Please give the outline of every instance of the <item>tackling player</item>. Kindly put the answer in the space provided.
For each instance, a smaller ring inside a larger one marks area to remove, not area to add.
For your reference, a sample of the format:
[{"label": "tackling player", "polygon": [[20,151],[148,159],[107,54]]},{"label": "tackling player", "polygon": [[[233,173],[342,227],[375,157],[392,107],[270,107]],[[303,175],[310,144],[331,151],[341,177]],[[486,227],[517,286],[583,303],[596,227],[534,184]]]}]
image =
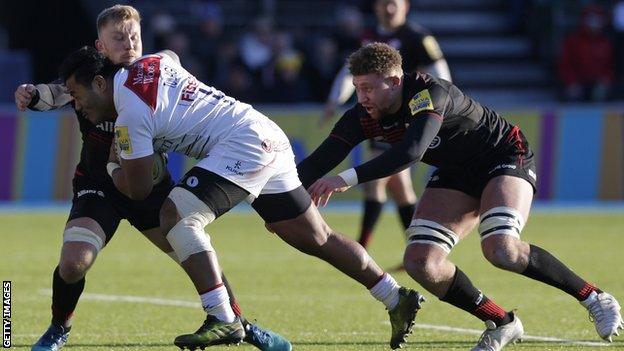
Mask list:
[{"label": "tackling player", "polygon": [[88,46],[72,54],[61,64],[61,75],[74,99],[92,123],[115,120],[116,142],[120,156],[120,163],[108,162],[107,169],[117,188],[132,199],[144,199],[152,189],[149,175],[155,152],[178,152],[200,160],[170,193],[161,210],[160,222],[167,235],[167,239],[184,265],[197,274],[194,279],[207,313],[206,321],[195,333],[178,336],[174,342],[179,347],[194,348],[239,341],[243,334],[240,321],[232,312],[221,277],[216,253],[203,228],[247,198],[270,229],[292,246],[305,253],[321,258],[369,289],[372,296],[383,303],[389,311],[392,331],[390,344],[392,348],[399,348],[411,330],[414,319],[422,301],[422,296],[414,290],[403,288],[388,274],[384,273],[361,246],[331,229],[323,220],[298,178],[292,149],[287,137],[276,124],[249,105],[238,101],[199,81],[167,55],[150,55],[140,58],[127,68],[118,69]]},{"label": "tackling player", "polygon": [[[16,106],[21,110],[28,108],[40,111],[58,108],[68,104],[74,105],[83,141],[80,160],[73,179],[73,197],[72,206],[63,236],[63,244],[59,263],[53,272],[52,324],[31,349],[37,351],[58,350],[66,343],[70,332],[73,313],[84,287],[86,273],[93,264],[99,252],[113,236],[121,219],[126,219],[155,245],[178,262],[176,255],[159,228],[159,210],[168,193],[174,187],[168,172],[143,201],[133,201],[118,191],[105,171],[114,134],[113,123],[109,121],[92,124],[82,112],[79,104],[75,104],[63,85],[59,84],[20,85],[15,93]],[[96,47],[113,62],[126,65],[142,55],[140,16],[137,10],[130,6],[115,5],[102,11],[97,20],[98,37]],[[277,334],[246,322],[246,341],[263,350],[274,351],[287,351],[291,349],[290,343]],[[230,300],[237,315],[241,315],[240,308],[232,294]]]},{"label": "tackling player", "polygon": [[[362,44],[367,44],[373,42],[384,42],[399,50],[403,58],[403,70],[408,73],[419,71],[426,72],[443,79],[451,80],[450,72],[446,61],[435,38],[425,29],[406,20],[409,12],[409,0],[377,0],[373,3],[377,24],[373,31],[366,33],[362,39]],[[358,242],[366,248],[371,240],[374,228],[379,218],[387,197],[385,188],[389,190],[397,206],[397,211],[404,229],[408,227],[416,207],[417,198],[413,189],[409,167],[400,172],[381,179],[376,179],[363,184],[364,194],[363,212]],[[328,98],[322,118],[323,123],[334,117],[337,106],[345,103],[354,92],[351,75],[346,66],[337,75]],[[369,145],[372,157],[376,157],[390,147],[377,138],[369,140]],[[402,265],[396,268],[401,269]]]},{"label": "tackling player", "polygon": [[[579,277],[549,252],[521,240],[520,235],[528,216],[536,184],[536,176],[533,153],[519,128],[510,124],[495,112],[470,98],[450,82],[425,74],[403,74],[400,52],[382,42],[363,46],[349,57],[349,66],[359,102],[344,114],[325,141],[297,167],[301,178],[316,203],[325,205],[333,192],[342,192],[359,183],[387,176],[420,161],[437,167],[426,187],[407,233],[408,243],[404,257],[404,265],[409,275],[438,298],[472,314],[486,323],[487,328],[473,350],[496,351],[523,336],[522,322],[514,312],[504,310],[475,287],[467,276],[447,258],[452,248],[478,224],[483,254],[494,266],[546,283],[571,295],[587,308],[601,338],[609,341],[623,327],[619,304],[614,297]],[[377,136],[392,144],[391,148],[376,158],[333,177],[318,179],[339,164],[358,143]]]}]

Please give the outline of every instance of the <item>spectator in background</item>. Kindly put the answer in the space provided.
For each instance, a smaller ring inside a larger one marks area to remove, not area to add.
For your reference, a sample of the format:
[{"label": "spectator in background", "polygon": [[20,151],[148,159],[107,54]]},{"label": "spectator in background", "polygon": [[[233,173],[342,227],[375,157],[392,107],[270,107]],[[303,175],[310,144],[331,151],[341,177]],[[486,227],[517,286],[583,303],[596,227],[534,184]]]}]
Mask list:
[{"label": "spectator in background", "polygon": [[253,22],[251,31],[245,33],[240,41],[239,48],[243,64],[251,74],[254,86],[261,91],[264,92],[270,82],[270,73],[269,65],[273,57],[273,40],[274,34],[273,23],[271,19],[267,17],[259,17]]},{"label": "spectator in background", "polygon": [[200,62],[193,54],[189,48],[189,39],[185,33],[181,32],[175,32],[167,36],[166,39],[164,49],[171,50],[177,54],[181,62],[189,72],[202,81],[205,77],[204,66]]},{"label": "spectator in background", "polygon": [[192,43],[199,43],[193,46],[191,50],[201,63],[205,74],[205,81],[209,82],[213,85],[216,78],[219,55],[218,47],[223,40],[225,40],[223,30],[223,16],[221,7],[217,4],[213,2],[209,2],[195,1],[190,8],[191,12],[190,14],[196,18],[198,25],[198,30],[193,32]]},{"label": "spectator in background", "polygon": [[313,43],[313,48],[309,54],[305,63],[305,75],[309,82],[311,97],[315,102],[321,102],[325,100],[327,93],[331,88],[335,76],[343,64],[343,55],[339,54],[337,42],[327,37],[320,37]]},{"label": "spectator in background", "polygon": [[271,87],[271,102],[282,103],[295,103],[309,100],[309,93],[307,85],[301,75],[304,58],[302,54],[294,48],[291,36],[285,32],[280,32],[275,35],[274,42],[274,50],[273,55],[274,59],[273,66],[273,76],[270,83]]},{"label": "spectator in background", "polygon": [[346,57],[351,53],[360,47],[364,29],[362,15],[360,11],[356,7],[348,6],[343,6],[338,9],[336,13],[336,28],[333,33],[333,38],[337,45],[337,47],[340,57]]},{"label": "spectator in background", "polygon": [[153,33],[153,44],[156,52],[160,50],[165,49],[166,45],[167,39],[171,34],[173,34],[176,28],[176,21],[174,17],[165,10],[160,8],[156,8],[153,12],[149,22],[150,22],[150,26]]},{"label": "spectator in background", "polygon": [[624,99],[624,1],[618,1],[613,8],[613,12],[612,23],[614,31],[614,41],[613,45],[615,49],[614,59],[615,57],[616,82],[616,86],[619,87],[615,90],[617,93],[616,98],[620,99]]},{"label": "spectator in background", "polygon": [[607,18],[602,8],[595,4],[589,4],[583,9],[578,28],[565,39],[558,60],[558,71],[563,90],[564,99],[570,101],[604,101],[609,97],[614,80],[613,44],[604,31],[607,24]]}]

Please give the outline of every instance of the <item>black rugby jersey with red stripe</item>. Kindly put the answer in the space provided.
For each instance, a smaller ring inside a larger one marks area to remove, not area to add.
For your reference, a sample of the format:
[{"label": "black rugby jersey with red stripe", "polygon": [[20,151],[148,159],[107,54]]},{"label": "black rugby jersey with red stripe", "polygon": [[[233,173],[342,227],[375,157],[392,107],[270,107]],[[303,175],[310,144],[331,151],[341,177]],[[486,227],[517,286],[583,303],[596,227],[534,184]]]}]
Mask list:
[{"label": "black rugby jersey with red stripe", "polygon": [[494,111],[470,98],[450,82],[438,79],[428,74],[415,73],[403,75],[402,104],[398,111],[391,115],[386,115],[377,120],[373,119],[359,103],[344,113],[327,138],[313,153],[298,165],[299,176],[306,187],[338,165],[358,143],[368,139],[389,143],[393,146],[378,157],[355,168],[360,183],[390,175],[407,167],[412,163],[419,161],[441,168],[459,168],[472,167],[487,163],[489,159],[514,147],[519,140],[511,135],[513,126]]}]

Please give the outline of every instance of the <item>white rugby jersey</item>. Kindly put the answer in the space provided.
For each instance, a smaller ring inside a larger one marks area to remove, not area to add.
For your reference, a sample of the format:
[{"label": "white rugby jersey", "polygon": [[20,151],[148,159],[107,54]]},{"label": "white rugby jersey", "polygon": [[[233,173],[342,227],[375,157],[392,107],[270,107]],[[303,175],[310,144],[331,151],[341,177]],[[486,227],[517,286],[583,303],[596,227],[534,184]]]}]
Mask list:
[{"label": "white rugby jersey", "polygon": [[118,115],[115,125],[115,135],[120,156],[125,159],[134,159],[150,155],[155,152],[179,152],[198,159],[204,158],[216,143],[233,131],[235,126],[260,118],[266,118],[247,104],[242,103],[214,88],[202,83],[167,55],[147,55],[140,58],[126,68],[122,68],[114,77],[114,102]]}]

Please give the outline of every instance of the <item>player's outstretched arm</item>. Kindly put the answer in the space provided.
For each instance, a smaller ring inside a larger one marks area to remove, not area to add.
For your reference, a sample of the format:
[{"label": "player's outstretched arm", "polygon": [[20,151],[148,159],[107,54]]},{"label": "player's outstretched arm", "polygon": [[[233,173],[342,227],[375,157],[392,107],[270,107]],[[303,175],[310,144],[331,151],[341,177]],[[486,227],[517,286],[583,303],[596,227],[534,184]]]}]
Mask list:
[{"label": "player's outstretched arm", "polygon": [[72,99],[70,95],[63,84],[52,82],[54,83],[32,85],[34,84],[23,84],[17,87],[14,95],[16,107],[21,111],[23,111],[27,108],[36,111],[45,111],[60,108],[70,103]]}]

